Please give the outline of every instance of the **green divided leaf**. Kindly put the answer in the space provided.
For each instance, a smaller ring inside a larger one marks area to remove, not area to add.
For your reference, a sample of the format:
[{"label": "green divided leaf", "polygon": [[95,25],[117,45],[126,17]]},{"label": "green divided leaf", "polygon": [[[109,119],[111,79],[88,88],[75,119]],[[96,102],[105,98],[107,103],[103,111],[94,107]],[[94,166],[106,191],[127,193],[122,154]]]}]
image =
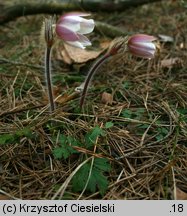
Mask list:
[{"label": "green divided leaf", "polygon": [[74,153],[78,153],[79,152],[72,147],[75,146],[80,146],[80,143],[74,138],[70,136],[66,136],[61,134],[59,138],[60,146],[61,147],[56,147],[53,151],[54,156],[56,159],[60,159],[62,158],[67,159],[70,155]]},{"label": "green divided leaf", "polygon": [[111,168],[110,164],[109,163],[108,159],[102,158],[96,158],[94,161],[94,167],[102,171],[109,172]]},{"label": "green divided leaf", "polygon": [[105,127],[107,129],[108,129],[114,126],[114,123],[112,122],[106,122]]},{"label": "green divided leaf", "polygon": [[180,119],[179,117],[180,121],[184,121],[186,124],[187,120],[187,109],[185,108],[178,108],[177,111],[179,113]]},{"label": "green divided leaf", "polygon": [[161,127],[163,128],[159,128],[157,129],[158,135],[156,137],[157,141],[159,141],[163,139],[168,133],[169,130],[167,128]]},{"label": "green divided leaf", "polygon": [[132,84],[128,81],[125,81],[122,85],[124,89],[129,89],[131,85]]},{"label": "green divided leaf", "polygon": [[87,163],[83,165],[74,176],[72,180],[72,187],[73,191],[78,192],[78,191],[82,191],[84,188],[86,184],[88,176],[89,176],[90,166],[91,165]]},{"label": "green divided leaf", "polygon": [[132,111],[128,109],[124,109],[121,113],[121,115],[125,118],[131,118],[131,117],[133,113]]},{"label": "green divided leaf", "polygon": [[146,110],[144,109],[146,108],[136,108],[138,109],[131,111],[133,110],[128,109],[124,109],[121,113],[121,115],[125,118],[137,119],[138,120],[142,119],[142,117]]},{"label": "green divided leaf", "polygon": [[[55,148],[53,151],[53,156],[54,154],[55,159],[60,159],[62,158],[67,159],[70,155],[74,153],[78,153],[79,152],[72,147],[75,146],[82,146],[82,145],[78,140],[71,136],[67,136],[60,134],[59,138],[59,142],[60,146]],[[89,132],[85,135],[85,139],[86,147],[91,147],[95,144],[96,140],[99,136],[104,136],[104,130],[98,126],[96,126]],[[109,124],[108,126],[110,126]]]},{"label": "green divided leaf", "polygon": [[10,134],[2,134],[4,135],[0,135],[0,144],[4,145],[5,144],[11,144],[14,140],[14,135]]},{"label": "green divided leaf", "polygon": [[17,131],[15,134],[17,137],[21,137],[24,136],[28,138],[32,138],[32,131],[28,128],[24,128],[22,129]]},{"label": "green divided leaf", "polygon": [[19,130],[14,133],[10,134],[4,134],[0,135],[0,145],[9,144],[11,144],[20,140],[20,138],[26,136],[24,137],[31,138],[32,136],[32,131],[28,128],[24,128],[20,130]]},{"label": "green divided leaf", "polygon": [[87,147],[90,147],[94,145],[96,141],[96,139],[100,136],[104,136],[104,134],[105,134],[103,129],[98,126],[97,126],[93,128],[90,132],[86,134],[85,139],[85,140]]},{"label": "green divided leaf", "polygon": [[83,190],[85,186],[89,176],[90,169],[92,169],[88,184],[86,190],[91,192],[94,193],[98,189],[101,195],[104,195],[108,187],[108,182],[107,178],[104,174],[104,172],[109,172],[111,168],[109,163],[107,159],[101,158],[97,158],[94,160],[93,167],[91,167],[91,162],[86,163],[85,165],[81,167],[79,171],[75,174],[72,180],[72,187],[73,191],[77,192]]},{"label": "green divided leaf", "polygon": [[94,192],[95,194],[97,187],[99,191],[102,196],[104,195],[108,187],[108,181],[106,176],[104,176],[102,172],[96,169],[94,169],[93,174],[92,172],[91,177],[88,184],[87,189],[88,190],[90,190],[93,194]]}]

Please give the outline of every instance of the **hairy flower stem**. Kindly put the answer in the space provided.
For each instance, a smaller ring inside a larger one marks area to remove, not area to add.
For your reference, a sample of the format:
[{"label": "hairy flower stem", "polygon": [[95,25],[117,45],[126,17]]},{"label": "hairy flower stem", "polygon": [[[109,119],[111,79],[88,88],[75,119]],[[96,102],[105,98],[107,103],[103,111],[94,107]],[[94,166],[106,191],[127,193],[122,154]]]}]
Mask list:
[{"label": "hairy flower stem", "polygon": [[52,85],[51,76],[51,52],[52,48],[51,46],[47,46],[45,52],[45,73],[47,85],[48,91],[48,95],[50,106],[50,111],[53,112],[55,108],[54,100],[53,95]]},{"label": "hairy flower stem", "polygon": [[92,78],[100,66],[111,56],[110,53],[107,52],[107,53],[98,59],[94,64],[89,71],[84,83],[83,91],[82,92],[80,102],[80,107],[82,110],[82,106],[83,106],[86,95],[88,88],[90,82]]},{"label": "hairy flower stem", "polygon": [[55,36],[54,27],[56,21],[55,17],[51,17],[49,18],[44,20],[42,30],[41,32],[42,38],[44,37],[46,45],[45,52],[45,72],[46,82],[48,93],[48,98],[50,105],[50,110],[52,113],[55,109],[55,105],[54,102],[52,86],[51,75],[51,56],[52,48],[54,44],[55,40]]},{"label": "hairy flower stem", "polygon": [[80,101],[80,108],[82,109],[86,95],[89,84],[92,78],[97,71],[98,69],[108,58],[120,53],[124,53],[126,50],[127,37],[117,37],[119,38],[115,38],[111,43],[106,53],[96,61],[89,71],[84,83],[83,84],[83,88]]}]

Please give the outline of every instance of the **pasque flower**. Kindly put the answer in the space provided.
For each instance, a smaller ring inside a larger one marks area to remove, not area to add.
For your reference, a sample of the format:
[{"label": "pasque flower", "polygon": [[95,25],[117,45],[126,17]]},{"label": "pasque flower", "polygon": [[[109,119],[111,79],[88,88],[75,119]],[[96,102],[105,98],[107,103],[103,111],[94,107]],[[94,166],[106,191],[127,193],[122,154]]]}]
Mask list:
[{"label": "pasque flower", "polygon": [[149,59],[154,57],[156,50],[156,46],[153,41],[154,41],[157,39],[153,36],[142,34],[137,34],[130,37],[127,44],[129,52],[134,55],[140,57],[144,58],[148,58]]},{"label": "pasque flower", "polygon": [[92,19],[86,19],[82,17],[90,16],[88,15],[90,14],[82,13],[75,12],[73,13],[68,13],[62,16],[61,16],[56,25],[56,34],[62,39],[67,43],[73,46],[78,47],[83,49],[87,46],[89,46],[92,44],[91,43],[87,37],[84,35],[92,32],[94,28],[94,20]]},{"label": "pasque flower", "polygon": [[115,38],[111,43],[106,53],[97,60],[90,69],[86,78],[84,82],[80,87],[80,90],[82,90],[82,92],[80,100],[80,106],[82,109],[89,84],[92,78],[97,71],[100,66],[109,58],[117,54],[121,54],[126,52],[127,51],[136,56],[150,59],[154,57],[156,50],[156,46],[153,41],[157,39],[153,36],[142,34],[137,34],[130,37],[131,38],[123,37]]}]

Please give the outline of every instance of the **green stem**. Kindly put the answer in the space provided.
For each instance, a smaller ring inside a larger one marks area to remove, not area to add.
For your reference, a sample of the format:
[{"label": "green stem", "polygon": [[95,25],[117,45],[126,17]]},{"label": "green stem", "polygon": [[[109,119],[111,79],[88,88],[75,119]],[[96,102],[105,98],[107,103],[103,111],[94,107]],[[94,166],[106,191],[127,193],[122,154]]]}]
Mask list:
[{"label": "green stem", "polygon": [[47,46],[45,53],[45,70],[46,80],[48,91],[48,95],[50,106],[50,111],[53,112],[55,108],[54,100],[53,95],[52,85],[51,76],[51,53],[52,47]]}]

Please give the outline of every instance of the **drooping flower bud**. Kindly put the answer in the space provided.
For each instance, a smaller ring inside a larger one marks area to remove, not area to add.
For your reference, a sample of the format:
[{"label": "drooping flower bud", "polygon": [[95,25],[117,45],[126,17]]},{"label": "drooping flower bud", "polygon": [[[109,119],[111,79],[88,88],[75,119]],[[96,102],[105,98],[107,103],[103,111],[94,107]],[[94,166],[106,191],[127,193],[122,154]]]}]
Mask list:
[{"label": "drooping flower bud", "polygon": [[52,47],[55,41],[55,32],[53,26],[54,26],[56,21],[56,17],[54,15],[53,17],[45,18],[45,20],[44,20],[41,32],[42,35],[41,36],[42,38],[44,34],[44,37],[45,41],[48,47]]},{"label": "drooping flower bud", "polygon": [[87,34],[92,32],[94,28],[94,20],[92,19],[86,19],[82,17],[87,16],[89,16],[89,14],[81,13],[69,13],[62,16],[61,16],[56,25],[56,34],[62,39],[67,43],[73,46],[78,47],[83,49],[87,46],[91,46],[91,42],[89,40],[84,34]]},{"label": "drooping flower bud", "polygon": [[156,45],[152,42],[156,40],[157,39],[153,36],[142,34],[137,34],[130,37],[127,44],[129,52],[134,55],[140,57],[144,58],[148,58],[149,59],[154,57],[156,50]]}]

